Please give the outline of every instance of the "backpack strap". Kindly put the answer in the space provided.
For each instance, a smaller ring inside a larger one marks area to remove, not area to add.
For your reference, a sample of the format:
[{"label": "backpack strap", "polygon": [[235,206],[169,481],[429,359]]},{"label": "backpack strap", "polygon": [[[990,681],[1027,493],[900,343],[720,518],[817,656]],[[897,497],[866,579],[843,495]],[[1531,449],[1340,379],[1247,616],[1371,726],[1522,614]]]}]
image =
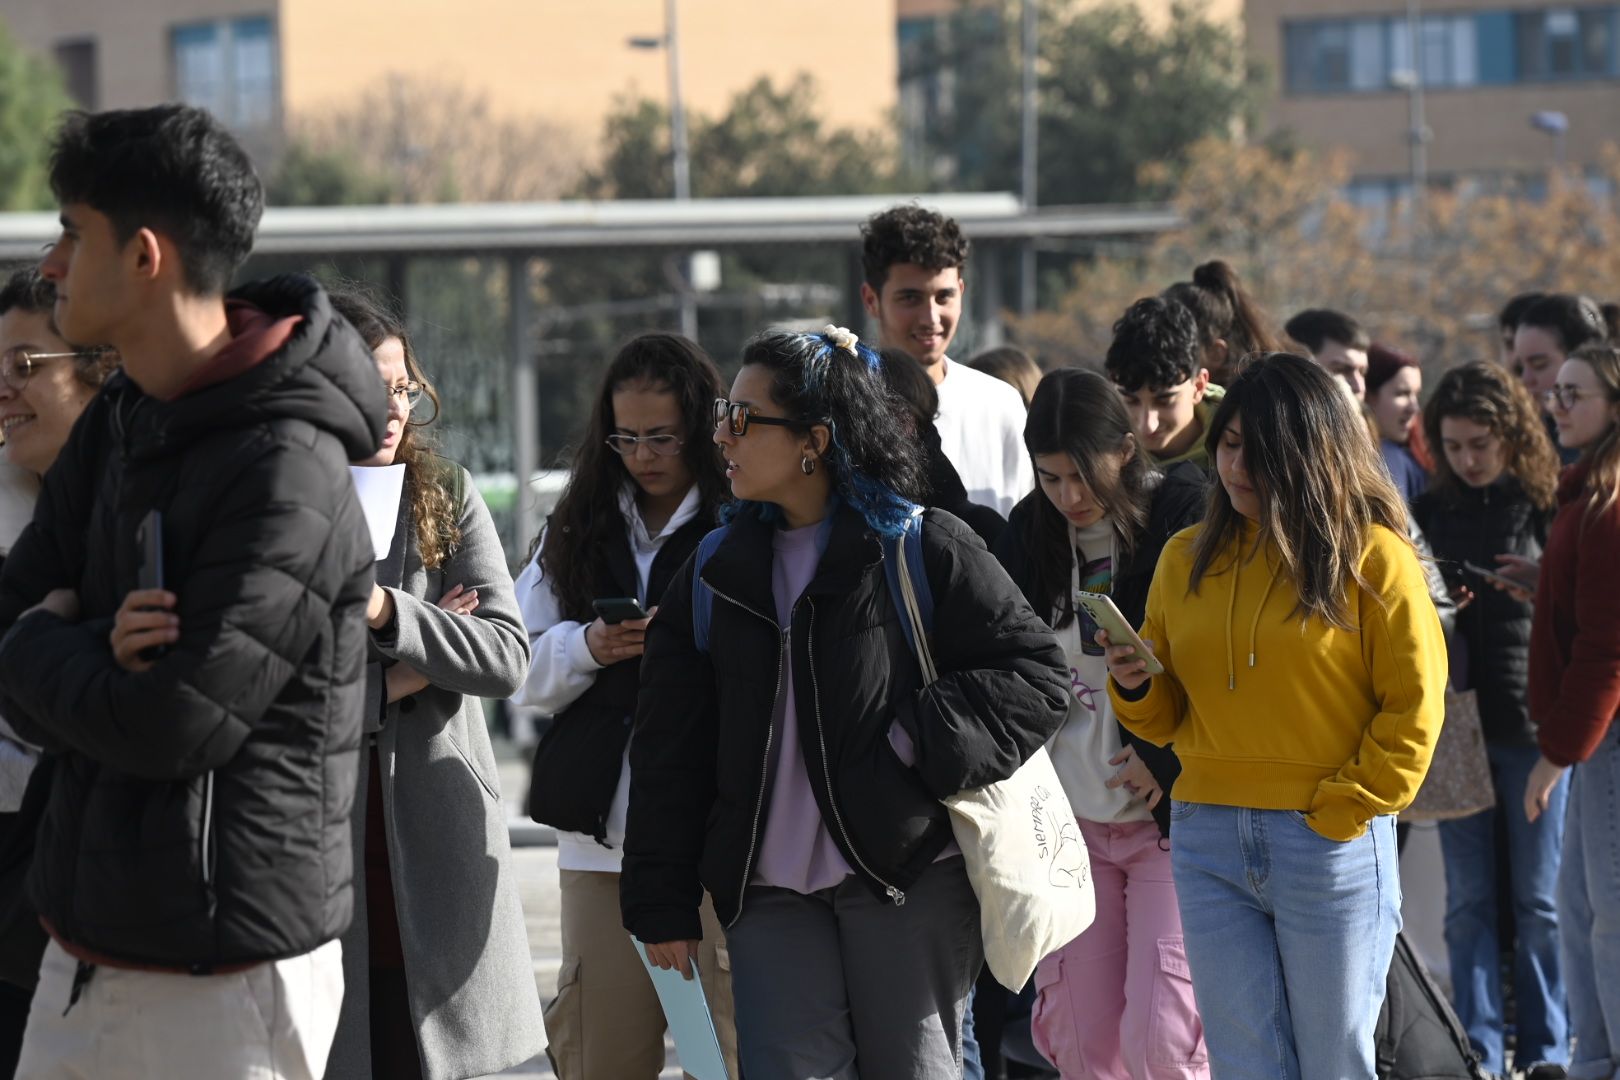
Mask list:
[{"label": "backpack strap", "polygon": [[932,635],[934,607],[931,589],[923,560],[922,541],[923,518],[920,512],[909,518],[904,533],[884,559],[884,572],[891,599],[900,619],[909,645],[917,652],[917,627],[913,625],[907,600],[900,576],[903,572],[909,580],[911,599],[915,603],[924,641]]},{"label": "backpack strap", "polygon": [[709,635],[713,606],[713,592],[701,579],[701,570],[728,533],[728,526],[722,526],[707,533],[700,542],[693,557],[692,612],[694,642],[700,652],[708,652]]}]

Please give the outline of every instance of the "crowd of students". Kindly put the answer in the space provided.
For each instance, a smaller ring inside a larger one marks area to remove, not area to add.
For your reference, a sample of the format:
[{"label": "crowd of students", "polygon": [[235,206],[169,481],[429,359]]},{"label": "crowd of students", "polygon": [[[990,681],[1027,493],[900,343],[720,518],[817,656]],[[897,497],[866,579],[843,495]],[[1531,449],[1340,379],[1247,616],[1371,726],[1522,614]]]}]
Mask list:
[{"label": "crowd of students", "polygon": [[[1496,806],[1442,823],[1451,985],[1466,1036],[1490,1073],[1594,1079],[1620,1074],[1620,577],[1620,356],[1605,308],[1582,296],[1524,295],[1503,308],[1501,360],[1451,366],[1424,400],[1420,363],[1335,310],[1301,311],[1277,332],[1228,264],[1215,259],[1120,314],[1102,370],[1041,370],[1012,349],[961,362],[950,354],[968,280],[969,242],[954,221],[914,204],[879,213],[862,226],[863,303],[878,337],[765,329],[745,346],[730,386],[698,343],[659,331],[631,338],[606,365],[558,503],[513,580],[486,507],[466,471],[433,452],[438,395],[399,315],[369,289],[292,275],[228,290],[251,246],[263,195],[244,153],[206,112],[175,107],[66,117],[51,162],[64,230],[40,263],[0,282],[0,932],[0,1071],[18,1076],[473,1077],[547,1054],[563,1080],[651,1080],[663,1068],[665,1020],[642,959],[701,978],[730,1073],[753,1080],[998,1077],[1017,998],[984,977],[979,904],[943,800],[1009,777],[1045,746],[1089,854],[1096,919],[1040,963],[1023,998],[1038,1051],[1064,1078],[1368,1078],[1402,911],[1396,820],[1423,785],[1454,690],[1476,693]],[[562,969],[541,1010],[481,699],[508,698],[554,717],[536,751],[526,810],[558,832]],[[902,619],[886,568],[913,536],[933,606],[927,627]],[[367,521],[350,470],[403,469],[392,522]],[[1110,638],[1078,601],[1106,593],[1153,653]]]}]

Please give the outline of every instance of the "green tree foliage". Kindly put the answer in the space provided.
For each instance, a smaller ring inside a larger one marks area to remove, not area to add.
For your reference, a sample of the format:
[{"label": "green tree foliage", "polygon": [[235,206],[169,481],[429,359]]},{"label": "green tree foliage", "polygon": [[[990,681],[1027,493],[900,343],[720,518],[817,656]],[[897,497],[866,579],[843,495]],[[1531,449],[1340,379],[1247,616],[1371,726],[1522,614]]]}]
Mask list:
[{"label": "green tree foliage", "polygon": [[42,210],[55,205],[48,184],[49,139],[59,114],[72,104],[63,88],[60,75],[52,64],[25,51],[12,37],[4,21],[0,19],[0,211]]},{"label": "green tree foliage", "polygon": [[[689,117],[689,148],[693,197],[799,196],[872,193],[898,190],[902,179],[896,171],[893,151],[882,135],[828,127],[816,110],[817,94],[814,78],[802,73],[784,87],[763,76],[734,97],[726,113],[718,117]],[[575,193],[586,198],[669,198],[673,187],[669,113],[665,106],[649,100],[622,101],[605,123],[601,163],[584,175]]]},{"label": "green tree foliage", "polygon": [[275,170],[266,182],[266,201],[271,206],[317,206],[372,205],[394,201],[395,193],[389,181],[368,172],[356,157],[333,150],[320,150],[303,141],[294,141],[283,154]]},{"label": "green tree foliage", "polygon": [[[1198,4],[1177,2],[1162,25],[1152,24],[1137,5],[1116,0],[1084,8],[1078,0],[1045,0],[1040,4],[1038,201],[1050,205],[1164,198],[1170,191],[1176,169],[1144,177],[1143,168],[1159,163],[1182,164],[1190,147],[1204,137],[1231,138],[1255,115],[1265,80],[1246,55],[1238,26],[1212,20]],[[940,106],[919,151],[931,157],[936,182],[958,189],[1019,191],[1020,79],[1018,0],[1010,0],[1000,13],[969,8],[942,22],[935,36],[919,44],[902,80],[921,79],[949,70],[954,90]]]}]

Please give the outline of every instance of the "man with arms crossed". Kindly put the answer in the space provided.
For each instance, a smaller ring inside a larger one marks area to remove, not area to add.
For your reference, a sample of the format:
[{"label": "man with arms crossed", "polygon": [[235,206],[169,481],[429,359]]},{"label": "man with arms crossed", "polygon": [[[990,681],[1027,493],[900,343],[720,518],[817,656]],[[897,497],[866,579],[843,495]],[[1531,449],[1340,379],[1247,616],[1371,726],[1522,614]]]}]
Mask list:
[{"label": "man with arms crossed", "polygon": [[940,404],[936,423],[945,456],[958,471],[971,501],[992,507],[1005,517],[1020,498],[1034,488],[1033,469],[1022,439],[1026,411],[1018,391],[1006,383],[946,356],[961,316],[968,244],[955,221],[918,206],[908,204],[877,214],[863,225],[863,305],[879,326],[881,347],[901,350],[922,365],[936,384]]},{"label": "man with arms crossed", "polygon": [[[352,918],[350,820],[361,728],[373,551],[346,465],[374,453],[385,431],[385,392],[370,353],[311,278],[281,277],[224,294],[250,249],[263,191],[242,148],[205,111],[176,106],[67,116],[56,137],[50,169],[63,229],[41,266],[57,290],[55,320],[69,341],[117,348],[123,364],[77,424],[0,579],[0,710],[17,730],[58,757],[27,889],[50,937],[19,1064],[19,1077],[322,1077],[343,990],[338,937]],[[155,571],[154,548],[161,547],[162,588],[139,587]]]}]

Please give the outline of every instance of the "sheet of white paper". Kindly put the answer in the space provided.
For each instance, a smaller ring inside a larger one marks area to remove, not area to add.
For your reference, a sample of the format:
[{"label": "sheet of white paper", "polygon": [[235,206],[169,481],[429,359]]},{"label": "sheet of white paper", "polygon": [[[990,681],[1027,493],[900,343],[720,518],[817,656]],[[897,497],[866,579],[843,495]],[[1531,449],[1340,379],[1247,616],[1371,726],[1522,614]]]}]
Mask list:
[{"label": "sheet of white paper", "polygon": [[39,478],[34,474],[5,460],[5,451],[0,448],[0,554],[7,553],[31,519],[40,488]]},{"label": "sheet of white paper", "polygon": [[663,970],[649,960],[644,943],[634,940],[637,950],[651,977],[668,1023],[681,1069],[696,1080],[730,1080],[701,982],[697,975],[697,960],[692,958],[693,979],[688,980],[676,969]]},{"label": "sheet of white paper", "polygon": [[351,473],[373,543],[375,559],[379,561],[387,557],[391,548],[398,520],[406,466],[402,464],[378,467],[351,466]]}]

